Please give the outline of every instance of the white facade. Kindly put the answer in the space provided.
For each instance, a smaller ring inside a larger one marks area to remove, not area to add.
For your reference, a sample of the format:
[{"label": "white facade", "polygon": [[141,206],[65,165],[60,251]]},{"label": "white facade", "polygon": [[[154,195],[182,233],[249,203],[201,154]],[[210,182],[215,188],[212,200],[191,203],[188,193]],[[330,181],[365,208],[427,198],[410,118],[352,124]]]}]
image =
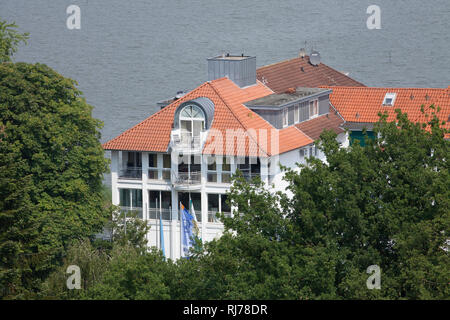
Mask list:
[{"label": "white facade", "polygon": [[[194,156],[202,162],[195,165],[196,172],[189,172],[186,179],[180,179],[178,156],[177,152],[165,153],[138,152],[118,151],[111,151],[112,202],[126,210],[135,210],[142,212],[141,217],[148,222],[151,228],[147,236],[149,246],[161,247],[159,214],[162,214],[164,241],[166,258],[177,259],[181,256],[181,239],[179,215],[179,203],[183,200],[184,207],[189,208],[188,194],[193,199],[195,212],[199,223],[200,233],[202,241],[209,241],[222,235],[224,225],[215,218],[215,212],[223,212],[231,215],[231,210],[225,203],[225,195],[230,187],[229,178],[239,168],[249,178],[257,175],[267,184],[275,184],[275,191],[285,191],[288,183],[283,180],[283,173],[280,169],[279,164],[292,168],[297,168],[296,163],[305,163],[308,156],[314,156],[324,160],[324,154],[310,145],[300,149],[296,149],[270,158],[247,159],[248,166],[244,165],[245,158],[229,157],[217,157],[215,166],[211,164],[213,157],[199,154],[190,154],[189,157]],[[189,174],[193,174],[193,179],[189,179]],[[134,159],[131,164],[129,157]],[[248,167],[250,171],[244,171]],[[168,162],[170,156],[170,167]],[[140,157],[140,161],[135,160]]]}]

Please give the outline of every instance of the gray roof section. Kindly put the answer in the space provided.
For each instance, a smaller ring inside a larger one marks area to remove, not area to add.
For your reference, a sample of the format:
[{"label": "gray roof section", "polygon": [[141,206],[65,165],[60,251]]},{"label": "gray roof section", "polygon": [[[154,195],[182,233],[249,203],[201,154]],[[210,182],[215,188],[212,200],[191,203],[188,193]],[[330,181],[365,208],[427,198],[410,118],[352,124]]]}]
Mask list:
[{"label": "gray roof section", "polygon": [[295,102],[296,103],[301,102],[322,96],[328,94],[333,91],[329,89],[318,88],[314,88],[298,87],[294,93],[276,93],[260,98],[250,101],[245,103],[246,106],[253,109],[257,107],[266,109],[276,107],[282,107]]}]

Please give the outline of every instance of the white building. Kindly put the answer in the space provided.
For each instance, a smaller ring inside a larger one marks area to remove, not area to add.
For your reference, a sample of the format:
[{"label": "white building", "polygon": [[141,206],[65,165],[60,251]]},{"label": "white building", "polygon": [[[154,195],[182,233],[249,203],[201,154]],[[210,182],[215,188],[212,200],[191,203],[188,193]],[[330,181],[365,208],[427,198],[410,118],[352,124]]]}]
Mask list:
[{"label": "white building", "polygon": [[233,212],[226,202],[226,193],[229,189],[231,176],[238,168],[248,180],[257,175],[266,183],[273,183],[279,191],[287,188],[278,164],[295,168],[297,162],[302,163],[309,156],[323,158],[321,152],[315,148],[314,143],[324,129],[333,129],[338,135],[338,140],[346,145],[348,139],[345,131],[340,126],[345,122],[329,102],[330,89],[300,87],[280,93],[274,93],[269,87],[256,79],[256,57],[243,56],[221,56],[208,59],[208,69],[209,81],[181,97],[171,100],[158,112],[103,145],[104,149],[111,150],[112,201],[124,210],[138,210],[142,219],[150,224],[151,228],[147,236],[150,245],[160,247],[159,214],[162,218],[166,256],[176,260],[181,255],[179,209],[181,202],[187,209],[191,198],[200,227],[200,235],[203,241],[209,241],[221,235],[224,226],[216,219],[216,212],[222,212],[230,216]]}]

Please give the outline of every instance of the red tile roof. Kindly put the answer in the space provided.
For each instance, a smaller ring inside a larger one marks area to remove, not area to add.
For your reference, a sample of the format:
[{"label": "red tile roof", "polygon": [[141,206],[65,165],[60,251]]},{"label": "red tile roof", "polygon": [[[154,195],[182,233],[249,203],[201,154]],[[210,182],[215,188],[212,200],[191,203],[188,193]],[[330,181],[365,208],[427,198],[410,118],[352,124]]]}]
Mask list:
[{"label": "red tile roof", "polygon": [[[430,113],[428,107],[432,104],[441,108],[441,110],[437,115],[441,120],[446,122],[445,127],[450,129],[450,123],[449,119],[450,113],[450,87],[444,89],[438,88],[386,88],[364,87],[329,87],[333,90],[330,96],[330,102],[335,107],[346,122],[367,123],[372,123],[377,122],[379,118],[378,113],[388,111],[388,121],[394,121],[396,116],[395,109],[399,109],[408,114],[408,118],[414,122],[425,122],[427,121],[424,115],[421,111],[421,106],[424,105],[426,113]],[[396,97],[393,106],[382,106],[386,93],[396,93]]]},{"label": "red tile roof", "polygon": [[321,86],[364,86],[363,84],[328,66],[322,63],[316,66],[311,65],[309,62],[309,57],[307,56],[303,58],[299,57],[269,65],[257,69],[257,78],[276,93],[280,93],[284,92],[290,88],[299,87],[309,87],[313,88]]},{"label": "red tile roof", "polygon": [[346,131],[340,126],[345,122],[331,106],[328,114],[320,116],[316,118],[296,124],[296,127],[300,129],[304,133],[311,138],[315,140],[319,138],[321,133],[325,130],[331,130],[338,134]]},{"label": "red tile roof", "polygon": [[[260,116],[243,105],[244,102],[256,99],[274,93],[259,81],[256,85],[244,88],[239,87],[227,78],[221,78],[203,84],[181,98],[177,100],[117,137],[103,144],[103,148],[107,150],[117,150],[167,152],[175,111],[181,103],[200,97],[207,97],[215,104],[214,118],[203,150],[204,154],[215,154],[260,156],[278,154],[313,143],[311,139],[304,135],[301,131],[294,127],[281,130],[276,129]],[[246,144],[240,148],[236,147],[235,139],[225,139],[230,129],[249,133],[249,138]],[[222,132],[223,147],[221,151],[219,147],[215,148],[210,144],[216,139],[214,132]]]}]

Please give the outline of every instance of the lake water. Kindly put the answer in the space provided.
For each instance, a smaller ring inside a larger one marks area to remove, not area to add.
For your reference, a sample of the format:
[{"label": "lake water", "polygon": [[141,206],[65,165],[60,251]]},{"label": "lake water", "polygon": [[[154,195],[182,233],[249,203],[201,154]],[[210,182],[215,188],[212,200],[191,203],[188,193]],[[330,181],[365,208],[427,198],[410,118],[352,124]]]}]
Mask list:
[{"label": "lake water", "polygon": [[[207,79],[206,58],[225,52],[256,55],[258,67],[294,57],[307,40],[308,51],[312,46],[321,53],[322,61],[340,71],[350,72],[350,76],[370,86],[431,87],[447,87],[450,83],[450,0],[386,0],[307,1],[293,0],[280,1],[228,0],[178,1],[170,0],[77,0],[0,0],[0,18],[16,22],[22,31],[31,33],[29,45],[21,47],[14,60],[45,63],[65,76],[77,80],[89,103],[95,107],[93,115],[103,121],[102,142],[112,138],[157,111],[156,102],[172,96],[179,90],[191,90]],[[69,30],[66,26],[66,9],[72,3],[81,8],[81,30]],[[366,27],[367,7],[375,3],[381,7],[381,30],[370,30]]]}]

